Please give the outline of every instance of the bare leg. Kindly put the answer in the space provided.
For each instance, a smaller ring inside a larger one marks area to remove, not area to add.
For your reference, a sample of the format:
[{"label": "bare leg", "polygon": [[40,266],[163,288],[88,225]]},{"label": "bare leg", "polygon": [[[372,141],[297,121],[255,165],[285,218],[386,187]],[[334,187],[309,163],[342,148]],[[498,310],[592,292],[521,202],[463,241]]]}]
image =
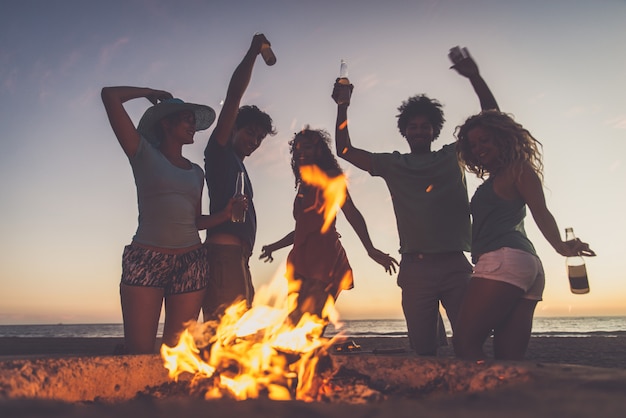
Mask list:
[{"label": "bare leg", "polygon": [[165,301],[165,320],[162,343],[172,347],[177,345],[181,334],[185,327],[184,324],[189,321],[198,321],[200,311],[205,294],[204,288],[203,290],[175,295],[166,296]]},{"label": "bare leg", "polygon": [[126,348],[129,354],[145,354],[154,353],[156,337],[163,298],[163,289],[137,286],[131,286],[120,284],[120,293],[124,326],[124,332]]},{"label": "bare leg", "polygon": [[506,321],[499,326],[494,331],[494,355],[496,359],[503,360],[523,360],[527,349],[531,334],[534,311],[538,301],[524,299],[520,299]]},{"label": "bare leg", "polygon": [[471,360],[484,359],[483,344],[493,329],[498,328],[507,318],[523,294],[523,290],[510,284],[493,280],[478,278],[472,278],[469,284],[467,292],[462,304],[454,331],[453,342],[456,355],[460,358]]}]

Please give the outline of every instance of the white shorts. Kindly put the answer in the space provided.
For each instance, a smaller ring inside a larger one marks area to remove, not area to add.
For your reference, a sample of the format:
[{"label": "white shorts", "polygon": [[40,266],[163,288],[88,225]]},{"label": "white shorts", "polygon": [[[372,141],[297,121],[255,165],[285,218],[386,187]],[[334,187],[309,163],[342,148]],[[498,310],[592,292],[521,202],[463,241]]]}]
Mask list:
[{"label": "white shorts", "polygon": [[480,256],[473,270],[472,277],[501,281],[518,287],[525,291],[523,298],[531,300],[541,301],[545,283],[545,276],[541,261],[538,257],[522,250],[504,247],[497,250],[483,254]]}]

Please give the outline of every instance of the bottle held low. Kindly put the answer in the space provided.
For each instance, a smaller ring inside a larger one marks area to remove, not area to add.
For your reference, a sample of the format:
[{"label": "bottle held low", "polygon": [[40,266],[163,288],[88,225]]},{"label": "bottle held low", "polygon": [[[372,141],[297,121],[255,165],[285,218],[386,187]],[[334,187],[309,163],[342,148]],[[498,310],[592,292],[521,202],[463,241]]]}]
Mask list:
[{"label": "bottle held low", "polygon": [[231,221],[235,223],[244,223],[246,216],[246,197],[244,189],[245,184],[244,179],[244,172],[240,171],[237,175],[236,183],[235,192],[233,196],[235,200],[234,200],[232,208]]},{"label": "bottle held low", "polygon": [[[588,279],[585,262],[582,256],[572,256],[566,258],[566,263],[571,293],[575,294],[585,294],[590,292]],[[572,228],[566,228],[566,241],[571,241],[576,239]]]}]

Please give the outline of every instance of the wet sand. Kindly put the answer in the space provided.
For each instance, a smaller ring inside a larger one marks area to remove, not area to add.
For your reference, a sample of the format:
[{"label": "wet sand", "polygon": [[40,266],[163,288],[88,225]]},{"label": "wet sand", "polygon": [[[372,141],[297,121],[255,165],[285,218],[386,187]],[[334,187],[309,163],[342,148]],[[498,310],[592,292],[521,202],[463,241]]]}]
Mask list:
[{"label": "wet sand", "polygon": [[[525,361],[536,363],[548,363],[569,364],[598,367],[626,369],[626,337],[533,337],[530,342]],[[6,337],[0,339],[0,359],[7,358],[74,356],[90,356],[113,355],[117,346],[123,343],[123,338],[36,338]],[[346,338],[350,341],[354,341],[364,351],[399,349],[410,351],[407,337],[368,337],[366,338]],[[449,345],[440,349],[439,357],[446,358],[454,357],[452,347]],[[488,341],[485,347],[486,354],[491,355],[491,348]]]}]

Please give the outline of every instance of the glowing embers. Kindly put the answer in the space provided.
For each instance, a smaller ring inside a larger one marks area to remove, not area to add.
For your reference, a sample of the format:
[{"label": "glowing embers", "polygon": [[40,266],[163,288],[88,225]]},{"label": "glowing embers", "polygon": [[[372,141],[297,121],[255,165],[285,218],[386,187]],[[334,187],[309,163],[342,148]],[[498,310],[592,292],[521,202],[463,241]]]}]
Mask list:
[{"label": "glowing embers", "polygon": [[[183,373],[191,373],[193,377],[191,384],[193,392],[203,391],[206,399],[227,397],[242,400],[250,398],[265,397],[276,400],[294,399],[312,401],[318,399],[323,377],[317,372],[318,361],[328,356],[327,349],[335,341],[321,336],[329,320],[305,313],[296,325],[290,322],[289,313],[293,310],[296,294],[287,295],[287,282],[282,278],[257,291],[252,308],[248,309],[245,300],[228,307],[219,322],[193,323],[184,331],[176,347],[161,346],[161,354],[170,377],[175,380]],[[333,301],[330,297],[323,313],[325,318],[336,317]]]}]

